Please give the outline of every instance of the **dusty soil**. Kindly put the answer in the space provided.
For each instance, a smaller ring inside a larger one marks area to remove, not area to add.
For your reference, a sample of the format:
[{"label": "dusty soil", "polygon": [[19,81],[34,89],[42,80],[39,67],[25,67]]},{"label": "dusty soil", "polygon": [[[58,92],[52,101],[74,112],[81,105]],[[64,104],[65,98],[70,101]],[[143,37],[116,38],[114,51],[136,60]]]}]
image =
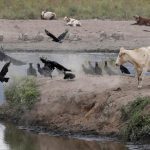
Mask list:
[{"label": "dusty soil", "polygon": [[[150,33],[142,30],[150,30],[150,27],[146,26],[131,25],[135,21],[117,21],[103,20],[105,21],[95,19],[91,20],[81,20],[82,27],[70,27],[65,25],[64,21],[61,19],[59,20],[53,20],[49,21],[41,20],[0,20],[0,35],[2,35],[4,39],[0,43],[4,49],[9,50],[40,50],[51,51],[55,50],[62,51],[70,50],[74,51],[97,50],[95,51],[108,50],[117,50],[123,46],[130,49],[145,46],[149,46],[150,38]],[[65,40],[62,44],[52,42],[44,33],[44,29],[47,29],[56,35],[58,35],[66,30],[64,29],[69,29],[69,33]]]},{"label": "dusty soil", "polygon": [[[150,78],[147,77],[144,79],[143,88],[139,90],[137,87],[137,83],[136,79],[132,77],[122,76],[101,76],[103,77],[88,75],[82,75],[84,76],[79,76],[73,81],[66,81],[59,77],[52,80],[47,78],[38,78],[37,81],[41,96],[39,101],[32,110],[21,119],[26,120],[27,124],[32,122],[35,125],[46,125],[47,128],[52,128],[59,129],[62,131],[69,131],[77,132],[86,131],[87,134],[89,130],[90,131],[94,131],[96,133],[103,134],[118,133],[120,129],[124,124],[121,118],[121,107],[134,100],[138,97],[146,96],[150,96],[149,88],[150,86]],[[147,106],[145,113],[149,113],[150,111],[149,106]]]}]

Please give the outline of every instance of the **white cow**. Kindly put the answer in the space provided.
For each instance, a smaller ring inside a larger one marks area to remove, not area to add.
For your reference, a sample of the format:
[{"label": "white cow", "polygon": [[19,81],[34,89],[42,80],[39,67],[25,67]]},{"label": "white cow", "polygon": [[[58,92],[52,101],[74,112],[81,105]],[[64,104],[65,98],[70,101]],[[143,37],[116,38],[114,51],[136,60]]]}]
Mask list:
[{"label": "white cow", "polygon": [[119,66],[127,62],[129,62],[133,64],[137,73],[138,83],[138,88],[141,88],[142,86],[143,74],[146,72],[150,72],[150,47],[142,47],[137,49],[131,50],[127,50],[123,48],[121,48],[116,61],[116,65]]},{"label": "white cow", "polygon": [[41,15],[41,19],[48,20],[56,19],[56,14],[53,12],[46,11],[42,11]]},{"label": "white cow", "polygon": [[81,26],[81,22],[78,20],[71,18],[70,18],[66,16],[64,17],[64,21],[68,22],[67,23],[67,25],[72,26]]}]

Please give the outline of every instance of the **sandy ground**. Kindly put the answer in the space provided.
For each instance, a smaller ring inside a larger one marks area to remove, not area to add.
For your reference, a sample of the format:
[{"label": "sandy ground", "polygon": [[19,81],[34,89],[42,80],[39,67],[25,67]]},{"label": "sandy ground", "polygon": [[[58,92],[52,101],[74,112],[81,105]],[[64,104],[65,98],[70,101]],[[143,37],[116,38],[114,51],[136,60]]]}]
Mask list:
[{"label": "sandy ground", "polygon": [[[132,77],[120,76],[101,76],[103,77],[88,75],[83,76],[79,76],[73,81],[66,81],[59,77],[52,80],[45,78],[37,78],[38,85],[41,95],[40,100],[35,106],[30,113],[28,113],[23,117],[27,122],[31,122],[36,125],[45,125],[49,128],[56,127],[64,131],[72,131],[76,132],[85,131],[93,131],[104,134],[111,133],[118,133],[120,129],[124,124],[121,120],[121,107],[134,100],[138,97],[146,96],[150,96],[149,90],[150,84],[150,80],[147,76],[144,80],[143,87],[140,91],[137,87],[137,83],[136,79]],[[145,112],[150,113],[149,107]],[[122,90],[117,90],[119,88]]]},{"label": "sandy ground", "polygon": [[[150,40],[150,33],[142,30],[150,30],[150,27],[146,26],[131,25],[135,21],[114,21],[106,20],[104,21],[95,19],[91,20],[81,20],[82,27],[72,27],[66,26],[64,21],[62,19],[58,20],[53,20],[49,21],[41,20],[0,20],[0,33],[3,37],[3,39],[0,43],[4,49],[9,50],[40,50],[51,51],[55,50],[62,51],[70,50],[74,51],[97,50],[95,51],[106,50],[117,50],[122,46],[129,49],[134,48],[145,46],[149,46]],[[69,29],[69,33],[66,38],[62,44],[52,42],[44,33],[44,29],[47,29],[56,35],[61,34],[65,29]]]}]

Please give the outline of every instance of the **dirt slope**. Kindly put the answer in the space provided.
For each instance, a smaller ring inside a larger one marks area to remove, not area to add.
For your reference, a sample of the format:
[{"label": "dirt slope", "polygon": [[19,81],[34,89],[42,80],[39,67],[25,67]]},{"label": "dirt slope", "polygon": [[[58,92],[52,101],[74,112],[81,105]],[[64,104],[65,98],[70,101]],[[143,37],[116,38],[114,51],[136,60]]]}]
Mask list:
[{"label": "dirt slope", "polygon": [[54,80],[44,78],[40,78],[37,80],[39,88],[41,95],[41,100],[37,103],[32,111],[24,116],[29,122],[36,122],[43,125],[44,124],[51,128],[52,125],[61,129],[68,131],[72,131],[76,132],[92,130],[101,133],[117,133],[123,124],[121,120],[121,114],[120,110],[122,106],[127,104],[128,102],[136,99],[136,97],[145,96],[150,96],[149,89],[150,78],[146,77],[144,80],[143,87],[141,90],[137,89],[137,83],[136,79],[132,77],[118,76],[105,76],[101,77],[97,76],[89,76],[83,75],[85,76],[78,76],[76,80],[72,81],[65,81],[60,78],[52,79]]}]

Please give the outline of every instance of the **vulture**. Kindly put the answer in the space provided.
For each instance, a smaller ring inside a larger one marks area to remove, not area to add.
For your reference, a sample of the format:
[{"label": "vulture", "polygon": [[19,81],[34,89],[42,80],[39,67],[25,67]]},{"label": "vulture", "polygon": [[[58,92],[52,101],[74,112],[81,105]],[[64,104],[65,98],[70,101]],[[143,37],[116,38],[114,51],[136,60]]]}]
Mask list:
[{"label": "vulture", "polygon": [[82,63],[82,68],[85,74],[92,74],[93,75],[94,74],[93,70],[92,70],[89,68],[85,67],[84,63],[83,65]]},{"label": "vulture", "polygon": [[0,73],[0,81],[3,82],[8,82],[9,78],[6,78],[5,75],[6,75],[8,71],[8,67],[10,66],[11,61],[10,61],[6,63],[3,67]]},{"label": "vulture", "polygon": [[45,28],[45,33],[50,37],[52,38],[54,42],[62,43],[62,41],[65,37],[68,32],[68,30],[67,30],[61,34],[57,37],[51,33],[47,30]]},{"label": "vulture", "polygon": [[102,69],[99,67],[98,62],[95,62],[95,73],[98,75],[102,75]]},{"label": "vulture", "polygon": [[88,61],[89,67],[93,73],[95,73],[95,69],[92,65],[90,61]]},{"label": "vulture", "polygon": [[131,73],[129,71],[125,66],[121,65],[120,65],[120,69],[122,73],[129,74]]},{"label": "vulture", "polygon": [[116,75],[116,73],[112,71],[110,67],[108,65],[106,60],[105,62],[104,69],[107,74],[110,75]]},{"label": "vulture", "polygon": [[29,63],[29,68],[27,70],[27,75],[36,76],[37,76],[36,70],[32,65],[32,63]]},{"label": "vulture", "polygon": [[21,65],[25,65],[26,63],[19,60],[13,58],[7,55],[2,51],[0,51],[0,61],[12,61],[10,62],[14,65],[20,66]]},{"label": "vulture", "polygon": [[71,73],[68,73],[64,72],[64,79],[74,79],[75,77],[75,75]]},{"label": "vulture", "polygon": [[54,61],[51,61],[46,59],[42,57],[39,59],[43,62],[41,63],[44,63],[44,65],[49,67],[49,69],[53,71],[55,68],[61,71],[65,71],[63,72],[67,71],[71,72],[72,71],[66,68],[60,64]]},{"label": "vulture", "polygon": [[52,70],[50,70],[48,66],[41,67],[39,63],[38,62],[37,67],[39,74],[44,76],[45,77],[51,77],[52,79]]}]

